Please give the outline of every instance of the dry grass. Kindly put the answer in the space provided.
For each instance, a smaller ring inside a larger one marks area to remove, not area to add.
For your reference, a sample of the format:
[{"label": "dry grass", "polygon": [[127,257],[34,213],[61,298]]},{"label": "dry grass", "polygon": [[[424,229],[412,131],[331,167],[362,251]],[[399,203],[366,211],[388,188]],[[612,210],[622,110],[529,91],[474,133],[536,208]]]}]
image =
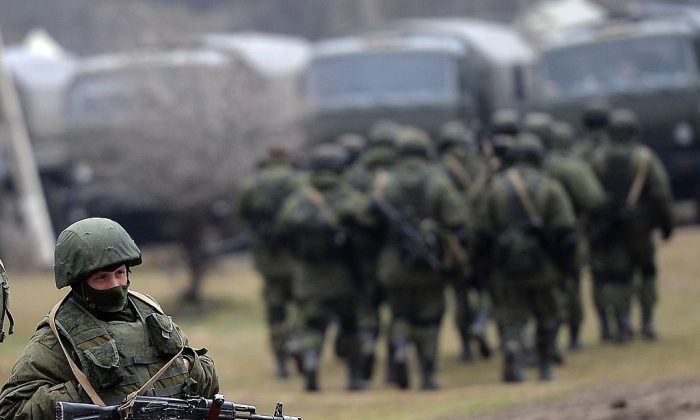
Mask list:
[{"label": "dry grass", "polygon": [[[685,228],[660,252],[661,296],[658,325],[663,337],[659,343],[634,342],[630,347],[602,346],[598,344],[595,320],[590,311],[584,329],[585,352],[568,357],[566,366],[558,371],[558,381],[547,385],[532,381],[517,387],[499,384],[499,359],[464,366],[457,359],[457,339],[451,322],[445,322],[441,342],[442,351],[439,380],[443,387],[439,392],[425,393],[417,391],[401,392],[385,386],[379,374],[370,391],[358,393],[344,392],[345,370],[327,350],[321,378],[322,392],[315,395],[303,394],[301,378],[278,381],[273,376],[273,365],[268,349],[260,296],[260,282],[245,258],[232,258],[219,265],[206,283],[207,314],[176,317],[195,346],[206,346],[216,361],[223,393],[233,400],[257,405],[262,413],[271,414],[275,401],[284,401],[289,414],[301,415],[308,419],[384,418],[427,419],[465,418],[472,415],[500,410],[520,404],[563,399],[583,389],[620,386],[674,378],[686,378],[700,373],[700,336],[700,311],[696,310],[700,295],[700,283],[695,279],[700,267],[697,251],[700,247],[700,228]],[[63,294],[53,288],[50,273],[42,275],[12,275],[12,305],[18,323],[16,334],[0,347],[0,381],[4,382],[14,362],[40,319]],[[179,269],[166,269],[169,259],[158,253],[147,253],[148,265],[136,269],[132,279],[136,288],[156,296],[168,310],[177,310],[176,294],[185,288],[184,273]],[[8,261],[8,268],[13,274],[12,262]]]}]

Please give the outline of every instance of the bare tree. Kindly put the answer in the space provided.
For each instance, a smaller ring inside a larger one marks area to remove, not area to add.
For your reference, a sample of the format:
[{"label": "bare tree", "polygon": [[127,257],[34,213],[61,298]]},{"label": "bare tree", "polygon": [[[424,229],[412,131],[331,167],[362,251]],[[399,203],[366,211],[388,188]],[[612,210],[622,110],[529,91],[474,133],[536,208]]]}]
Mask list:
[{"label": "bare tree", "polygon": [[[294,112],[277,89],[272,89],[271,82],[252,71],[237,60],[218,62],[215,55],[193,65],[143,65],[127,64],[96,75],[90,73],[76,84],[70,101],[76,104],[70,111],[80,124],[67,137],[69,155],[92,174],[79,193],[83,202],[96,203],[105,211],[142,209],[157,214],[166,230],[181,244],[191,275],[190,286],[183,296],[187,302],[198,302],[201,298],[201,285],[211,260],[204,243],[217,233],[215,220],[212,216],[212,204],[233,199],[237,181],[250,172],[255,159],[272,142],[279,142],[283,133],[293,131],[283,126],[295,120],[288,114]],[[114,95],[95,96],[94,92],[113,91]]]}]

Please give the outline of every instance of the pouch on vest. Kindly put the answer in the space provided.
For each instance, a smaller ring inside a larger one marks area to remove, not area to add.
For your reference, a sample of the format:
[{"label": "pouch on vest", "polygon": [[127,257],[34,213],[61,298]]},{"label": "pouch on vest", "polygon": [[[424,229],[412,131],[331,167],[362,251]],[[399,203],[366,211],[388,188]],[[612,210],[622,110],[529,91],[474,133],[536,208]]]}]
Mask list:
[{"label": "pouch on vest", "polygon": [[91,383],[98,389],[108,389],[116,386],[125,379],[125,375],[119,364],[120,359],[117,349],[115,340],[112,339],[100,345],[83,350],[83,359],[85,375],[89,378]]},{"label": "pouch on vest", "polygon": [[496,259],[499,266],[508,274],[515,277],[526,277],[533,274],[543,266],[545,259],[545,254],[540,236],[537,231],[537,227],[527,223],[526,224],[512,225],[508,227],[498,236]]},{"label": "pouch on vest", "polygon": [[151,343],[157,350],[160,355],[172,357],[180,351],[184,346],[184,340],[175,327],[171,317],[160,313],[151,313],[146,319],[146,324]]}]

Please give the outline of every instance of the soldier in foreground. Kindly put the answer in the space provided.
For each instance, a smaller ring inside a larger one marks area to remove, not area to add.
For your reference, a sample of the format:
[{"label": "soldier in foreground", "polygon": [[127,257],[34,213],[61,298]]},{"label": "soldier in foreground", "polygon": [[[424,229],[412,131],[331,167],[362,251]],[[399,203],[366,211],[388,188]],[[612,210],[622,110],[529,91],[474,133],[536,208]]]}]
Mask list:
[{"label": "soldier in foreground", "polygon": [[499,328],[502,349],[504,353],[503,381],[508,382],[520,382],[525,379],[523,353],[523,331],[529,319],[534,318],[536,322],[536,345],[540,380],[553,380],[552,363],[554,355],[556,334],[560,319],[556,289],[561,278],[558,265],[571,264],[576,248],[575,220],[571,204],[560,184],[547,176],[541,168],[544,152],[541,142],[534,135],[521,135],[518,140],[515,165],[495,177],[484,199],[481,216],[477,218],[479,237],[490,252],[486,254],[492,268],[491,279],[495,305],[495,315]]},{"label": "soldier in foreground", "polygon": [[351,232],[370,224],[367,200],[344,181],[342,174],[347,158],[345,151],[338,145],[320,145],[312,151],[310,177],[308,182],[286,200],[279,217],[280,229],[290,237],[297,261],[293,283],[293,294],[299,305],[300,318],[303,325],[301,347],[306,391],[319,391],[318,374],[322,350],[328,327],[334,319],[338,320],[340,329],[336,343],[336,353],[347,362],[348,370],[348,389],[357,390],[364,387],[360,369],[358,326],[358,308],[364,299],[364,289],[356,252],[351,240],[355,235]]},{"label": "soldier in foreground", "polygon": [[254,236],[252,255],[255,268],[262,275],[264,283],[263,298],[265,305],[271,346],[275,356],[277,376],[283,378],[288,376],[287,366],[288,352],[286,347],[292,327],[289,310],[293,303],[292,288],[292,270],[293,262],[288,239],[280,230],[276,222],[281,208],[285,200],[299,185],[299,177],[292,167],[288,152],[280,148],[274,148],[269,151],[269,156],[259,163],[255,174],[245,182],[241,190],[238,205],[238,215],[248,223]]},{"label": "soldier in foreground", "polygon": [[15,365],[8,382],[3,386],[0,396],[0,418],[31,419],[53,418],[59,401],[113,405],[122,403],[128,395],[134,393],[179,398],[189,395],[199,395],[211,398],[218,390],[218,380],[212,359],[206,355],[207,350],[190,347],[184,334],[153,298],[129,289],[131,268],[142,263],[141,252],[126,231],[113,220],[99,218],[90,218],[76,222],[61,233],[56,244],[54,270],[56,285],[59,289],[70,285],[71,291],[40,324]]},{"label": "soldier in foreground", "polygon": [[430,140],[423,131],[413,128],[403,128],[397,140],[398,161],[389,173],[383,195],[374,197],[374,208],[388,230],[386,244],[379,257],[378,279],[386,290],[392,317],[392,325],[389,337],[394,349],[392,360],[397,385],[403,389],[409,388],[408,361],[408,346],[415,343],[422,377],[421,389],[432,390],[438,387],[435,377],[438,349],[438,332],[445,308],[444,284],[445,280],[441,272],[441,244],[444,232],[455,233],[461,229],[463,213],[456,192],[445,175],[429,162],[430,150]]},{"label": "soldier in foreground", "polygon": [[[664,241],[672,236],[674,221],[671,190],[666,172],[658,157],[647,147],[638,143],[636,139],[639,127],[636,117],[631,111],[622,109],[613,111],[610,120],[610,146],[596,149],[592,159],[593,168],[605,189],[607,202],[605,206],[592,221],[591,231],[592,253],[592,269],[595,282],[594,297],[599,308],[602,341],[613,339],[622,343],[631,340],[630,309],[635,274],[640,273],[639,298],[641,306],[641,333],[646,339],[657,339],[657,333],[653,320],[654,307],[657,300],[657,272],[653,232],[658,228]],[[615,332],[611,331],[610,316],[615,318]]]}]

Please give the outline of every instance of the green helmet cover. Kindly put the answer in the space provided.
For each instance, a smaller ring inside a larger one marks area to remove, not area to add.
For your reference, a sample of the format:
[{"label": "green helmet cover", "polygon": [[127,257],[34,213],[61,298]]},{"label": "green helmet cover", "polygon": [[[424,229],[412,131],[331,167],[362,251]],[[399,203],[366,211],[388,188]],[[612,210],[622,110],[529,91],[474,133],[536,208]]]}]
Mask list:
[{"label": "green helmet cover", "polygon": [[123,227],[113,220],[102,218],[87,218],[74,223],[67,228],[59,235],[56,245],[54,259],[54,271],[56,286],[59,289],[84,280],[95,271],[122,263],[128,266],[133,266],[141,264],[142,260],[141,252],[133,240]]}]

